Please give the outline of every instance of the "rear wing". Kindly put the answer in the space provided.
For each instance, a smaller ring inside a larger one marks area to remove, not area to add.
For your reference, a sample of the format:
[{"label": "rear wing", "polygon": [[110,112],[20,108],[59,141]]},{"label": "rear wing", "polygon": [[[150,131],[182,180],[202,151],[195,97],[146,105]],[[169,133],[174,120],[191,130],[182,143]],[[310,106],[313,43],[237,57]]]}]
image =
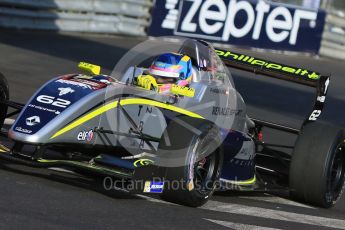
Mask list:
[{"label": "rear wing", "polygon": [[[317,72],[308,70],[304,68],[295,67],[262,59],[247,55],[225,50],[217,49],[216,48],[216,52],[223,61],[227,66],[246,71],[251,72],[262,75],[292,82],[316,88],[316,96],[314,105],[313,110],[309,116],[305,121],[303,125],[308,122],[312,122],[317,120],[321,114],[323,110],[330,81],[330,76],[324,76]],[[284,127],[280,125],[262,121],[257,120],[253,120],[265,126],[275,127],[282,130],[295,133],[299,133],[299,130],[295,130],[288,127]]]}]

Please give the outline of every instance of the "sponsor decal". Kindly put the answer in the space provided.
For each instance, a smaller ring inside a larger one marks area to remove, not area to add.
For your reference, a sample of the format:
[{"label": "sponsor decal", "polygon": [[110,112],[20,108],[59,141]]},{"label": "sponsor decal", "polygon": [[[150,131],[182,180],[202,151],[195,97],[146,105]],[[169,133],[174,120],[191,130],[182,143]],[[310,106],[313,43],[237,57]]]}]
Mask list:
[{"label": "sponsor decal", "polygon": [[154,163],[152,160],[148,159],[139,159],[135,161],[134,161],[133,165],[136,167],[145,166],[150,165]]},{"label": "sponsor decal", "polygon": [[31,116],[33,117],[26,118],[26,125],[31,126],[32,126],[36,125],[40,123],[40,117],[38,116]]},{"label": "sponsor decal", "polygon": [[62,96],[70,93],[74,93],[75,91],[69,87],[65,88],[58,88],[59,92],[59,96]]},{"label": "sponsor decal", "polygon": [[104,83],[109,85],[110,84],[112,83],[110,81],[105,79],[101,79],[100,82]]},{"label": "sponsor decal", "polygon": [[66,84],[67,84],[83,88],[84,89],[88,89],[95,90],[103,88],[107,86],[107,84],[105,83],[92,81],[85,78],[91,78],[87,76],[79,76],[77,77],[76,77],[68,79],[59,79],[55,82]]},{"label": "sponsor decal", "polygon": [[229,95],[229,90],[225,89],[214,88],[210,88],[210,92],[214,93],[215,94],[220,94]]},{"label": "sponsor decal", "polygon": [[36,98],[36,100],[39,102],[45,104],[50,104],[54,106],[62,108],[66,108],[67,106],[71,104],[71,102],[70,101],[59,98],[56,98],[52,96],[45,95],[41,95]]},{"label": "sponsor decal", "polygon": [[92,88],[93,89],[99,89],[103,87],[104,87],[104,83],[91,81],[86,79],[75,78],[70,80],[75,81],[91,86]]},{"label": "sponsor decal", "polygon": [[304,69],[289,66],[276,63],[267,61],[265,60],[259,59],[242,54],[236,53],[230,51],[216,50],[216,53],[222,58],[226,60],[233,61],[244,64],[252,65],[253,67],[257,67],[264,68],[268,70],[273,70],[278,71],[291,75],[295,75],[301,77],[305,77],[309,79],[316,80],[320,78],[320,74],[316,72],[311,71]]},{"label": "sponsor decal", "polygon": [[49,109],[41,106],[30,104],[27,106],[35,109],[49,112],[57,114],[57,115],[60,114],[60,111],[53,109]]},{"label": "sponsor decal", "polygon": [[326,96],[318,96],[317,99],[317,101],[324,103],[326,98]]},{"label": "sponsor decal", "polygon": [[237,115],[241,113],[243,111],[241,110],[237,110],[226,107],[213,107],[212,111],[212,115],[219,116],[228,116]]},{"label": "sponsor decal", "polygon": [[57,82],[65,84],[67,84],[83,88],[84,89],[91,89],[93,88],[89,85],[82,83],[70,80],[60,79],[55,82]]},{"label": "sponsor decal", "polygon": [[244,167],[249,167],[254,165],[255,164],[254,160],[250,160],[234,159],[235,158],[231,159],[229,163],[233,165],[236,165]]},{"label": "sponsor decal", "polygon": [[330,78],[328,78],[325,83],[324,94],[326,94],[327,93],[330,81]]},{"label": "sponsor decal", "polygon": [[[259,40],[262,35],[262,28],[265,27],[268,38],[273,42],[281,42],[287,39],[290,45],[296,44],[298,33],[300,29],[300,24],[301,20],[306,20],[311,21],[310,27],[315,27],[315,21],[317,18],[317,12],[298,9],[292,15],[286,7],[282,6],[272,9],[271,5],[264,1],[258,1],[255,8],[253,5],[248,2],[231,0],[231,1],[194,0],[194,1],[182,1],[182,6],[188,2],[191,8],[186,12],[186,16],[182,19],[179,31],[183,33],[195,33],[199,29],[204,33],[210,36],[220,33],[219,35],[213,37],[218,40],[227,41],[232,37],[241,38],[249,35],[254,40]],[[244,25],[240,26],[236,25],[235,22],[236,16],[240,14],[241,10],[248,17]],[[193,21],[193,20],[198,12],[199,10],[199,21]],[[266,20],[264,21],[265,14],[267,14]]]},{"label": "sponsor decal", "polygon": [[78,133],[77,138],[78,141],[85,141],[90,142],[93,138],[93,130],[88,130],[90,131],[82,131]]},{"label": "sponsor decal", "polygon": [[[304,9],[290,5],[269,2],[262,0],[251,0],[249,1],[237,0],[161,0],[156,2],[153,11],[152,22],[149,31],[149,35],[154,36],[167,36],[171,35],[200,38],[208,40],[239,45],[244,45],[253,47],[282,49],[311,51],[318,52],[320,46],[322,34],[325,22],[326,13],[321,10],[317,11]],[[310,37],[316,38],[310,41]]]},{"label": "sponsor decal", "polygon": [[28,134],[32,133],[32,131],[21,127],[16,127],[15,130],[20,132]]},{"label": "sponsor decal", "polygon": [[164,182],[156,182],[146,181],[145,183],[143,192],[146,193],[162,193],[163,191],[164,186]]},{"label": "sponsor decal", "polygon": [[93,77],[87,76],[80,76],[70,79],[69,80],[69,81],[76,82],[89,86],[91,89],[95,90],[103,88],[107,86],[108,85],[97,80],[93,81],[92,82]]},{"label": "sponsor decal", "polygon": [[254,144],[250,141],[244,141],[240,150],[236,155],[234,158],[234,159],[239,160],[253,160],[255,156],[255,149]]}]

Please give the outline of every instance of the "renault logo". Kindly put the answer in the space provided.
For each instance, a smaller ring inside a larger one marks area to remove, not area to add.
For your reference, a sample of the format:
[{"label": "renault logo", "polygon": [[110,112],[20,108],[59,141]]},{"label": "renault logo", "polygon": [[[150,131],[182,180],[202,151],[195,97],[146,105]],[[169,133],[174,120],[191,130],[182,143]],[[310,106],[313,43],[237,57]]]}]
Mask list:
[{"label": "renault logo", "polygon": [[40,117],[36,116],[33,116],[26,119],[26,124],[29,126],[33,126],[40,123]]}]

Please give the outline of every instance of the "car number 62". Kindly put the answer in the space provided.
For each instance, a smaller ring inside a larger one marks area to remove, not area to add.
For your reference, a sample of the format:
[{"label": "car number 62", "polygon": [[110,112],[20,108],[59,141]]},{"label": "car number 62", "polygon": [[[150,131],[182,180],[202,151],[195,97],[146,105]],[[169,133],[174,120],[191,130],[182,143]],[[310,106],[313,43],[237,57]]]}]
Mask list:
[{"label": "car number 62", "polygon": [[72,103],[70,101],[59,98],[56,98],[51,96],[43,95],[39,95],[36,100],[41,103],[48,104],[50,104],[57,107],[65,108]]},{"label": "car number 62", "polygon": [[321,110],[314,110],[310,116],[309,119],[311,121],[316,121],[317,119],[321,114]]}]

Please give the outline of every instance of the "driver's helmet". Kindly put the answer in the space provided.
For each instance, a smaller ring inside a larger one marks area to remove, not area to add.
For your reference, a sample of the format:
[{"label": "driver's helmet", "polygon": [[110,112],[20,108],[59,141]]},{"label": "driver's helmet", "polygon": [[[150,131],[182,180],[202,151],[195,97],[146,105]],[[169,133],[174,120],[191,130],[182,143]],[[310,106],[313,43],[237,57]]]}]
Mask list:
[{"label": "driver's helmet", "polygon": [[149,69],[149,73],[155,78],[158,84],[177,84],[185,82],[190,82],[192,77],[192,64],[191,59],[189,56],[177,53],[166,53],[158,56],[153,62]]}]

